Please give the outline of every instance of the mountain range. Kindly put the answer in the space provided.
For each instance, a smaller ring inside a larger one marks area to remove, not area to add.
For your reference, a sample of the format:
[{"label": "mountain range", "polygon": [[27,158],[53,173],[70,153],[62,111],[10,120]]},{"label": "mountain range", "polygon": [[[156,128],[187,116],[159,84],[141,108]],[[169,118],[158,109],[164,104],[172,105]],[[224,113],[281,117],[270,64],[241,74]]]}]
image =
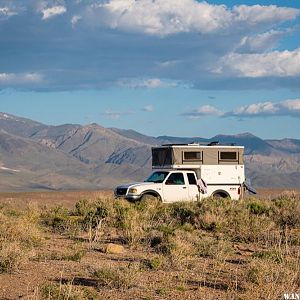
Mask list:
[{"label": "mountain range", "polygon": [[97,124],[82,125],[76,124],[66,124],[58,126],[50,126],[28,119],[23,118],[6,113],[0,113],[0,191],[48,190],[87,189],[112,188],[119,183],[143,180],[151,171],[151,146],[172,143],[182,143],[218,141],[222,143],[234,143],[245,146],[245,156],[246,174],[255,187],[300,188],[300,140],[294,139],[270,140],[264,140],[249,133],[245,133],[234,135],[218,135],[209,139],[198,137],[177,137],[165,136],[153,137],[144,135],[133,130],[126,130],[114,128],[105,128]]}]

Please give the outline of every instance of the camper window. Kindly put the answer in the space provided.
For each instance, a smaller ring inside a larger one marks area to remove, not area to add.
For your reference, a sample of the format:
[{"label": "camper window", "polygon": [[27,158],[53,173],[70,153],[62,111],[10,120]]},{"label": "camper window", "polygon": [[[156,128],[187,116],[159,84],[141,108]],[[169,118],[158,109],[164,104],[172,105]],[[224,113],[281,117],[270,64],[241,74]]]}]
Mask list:
[{"label": "camper window", "polygon": [[183,161],[202,161],[202,153],[198,151],[184,151],[183,154]]},{"label": "camper window", "polygon": [[238,157],[237,152],[229,151],[231,152],[227,151],[222,151],[220,152],[219,153],[219,160],[222,161],[237,161],[238,159]]},{"label": "camper window", "polygon": [[172,173],[166,181],[165,184],[170,185],[184,185],[184,177],[182,173]]}]

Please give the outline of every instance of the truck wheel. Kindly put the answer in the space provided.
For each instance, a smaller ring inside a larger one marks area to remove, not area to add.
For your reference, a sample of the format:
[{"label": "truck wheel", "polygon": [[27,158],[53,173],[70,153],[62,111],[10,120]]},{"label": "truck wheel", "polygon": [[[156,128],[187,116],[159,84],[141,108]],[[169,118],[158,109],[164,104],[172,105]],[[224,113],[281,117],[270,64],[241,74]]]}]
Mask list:
[{"label": "truck wheel", "polygon": [[141,197],[141,201],[152,202],[161,200],[160,199],[160,198],[156,196],[149,194],[145,194]]},{"label": "truck wheel", "polygon": [[216,199],[226,198],[230,198],[230,196],[224,191],[218,191],[214,193],[212,197]]}]

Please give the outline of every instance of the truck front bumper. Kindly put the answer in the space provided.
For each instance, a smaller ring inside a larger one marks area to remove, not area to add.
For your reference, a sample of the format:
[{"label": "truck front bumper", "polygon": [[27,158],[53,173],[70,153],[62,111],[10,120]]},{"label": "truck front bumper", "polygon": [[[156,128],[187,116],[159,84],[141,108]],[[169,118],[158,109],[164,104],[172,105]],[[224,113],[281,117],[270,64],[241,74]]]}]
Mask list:
[{"label": "truck front bumper", "polygon": [[141,195],[126,195],[125,198],[126,200],[131,201],[137,201],[141,199]]}]

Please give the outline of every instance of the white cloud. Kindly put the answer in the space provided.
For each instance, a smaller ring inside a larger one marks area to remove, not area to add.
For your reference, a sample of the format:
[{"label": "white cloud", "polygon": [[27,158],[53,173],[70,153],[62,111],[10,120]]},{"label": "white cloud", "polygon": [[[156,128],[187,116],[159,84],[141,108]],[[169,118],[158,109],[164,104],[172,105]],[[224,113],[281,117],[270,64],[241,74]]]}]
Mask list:
[{"label": "white cloud", "polygon": [[232,116],[244,118],[251,117],[256,117],[279,116],[289,116],[300,117],[300,99],[289,99],[276,103],[270,102],[266,102],[256,103],[239,107],[231,112],[226,113],[226,116]]},{"label": "white cloud", "polygon": [[182,61],[175,60],[171,60],[169,61],[165,61],[157,63],[158,67],[161,68],[165,69],[174,67],[180,63]]},{"label": "white cloud", "polygon": [[122,116],[129,115],[133,113],[128,111],[129,112],[114,111],[109,109],[107,110],[103,113],[101,114],[103,115],[107,118],[112,120],[116,120],[120,118]]},{"label": "white cloud", "polygon": [[79,15],[74,15],[71,20],[72,27],[73,27],[83,18]]},{"label": "white cloud", "polygon": [[145,88],[152,89],[159,88],[174,87],[178,86],[178,83],[177,82],[169,81],[164,81],[158,78],[152,78],[148,79],[143,79],[145,80],[139,79],[123,79],[119,81],[119,85],[124,86],[122,87],[137,88]]},{"label": "white cloud", "polygon": [[188,112],[181,114],[184,116],[195,119],[205,116],[222,116],[223,114],[223,112],[215,107],[211,105],[204,105],[190,112]]},{"label": "white cloud", "polygon": [[183,32],[191,32],[208,33],[231,29],[257,26],[270,24],[274,24],[296,18],[299,14],[299,10],[292,8],[278,7],[274,5],[266,6],[257,5],[251,6],[242,5],[236,6],[232,9],[228,8],[224,5],[215,5],[204,2],[199,2],[195,0],[183,0],[179,1],[169,0],[141,0],[137,1],[133,0],[111,0],[105,3],[92,5],[90,8],[90,14],[100,13],[102,18],[95,18],[96,22],[104,22],[107,26],[127,31],[140,32],[151,35],[165,36]]},{"label": "white cloud", "polygon": [[242,106],[237,108],[233,111],[232,115],[237,116],[245,116],[264,115],[273,115],[278,112],[278,108],[274,103],[270,102],[262,102],[264,103],[259,103],[251,104],[247,106]]},{"label": "white cloud", "polygon": [[17,11],[9,7],[0,7],[0,18],[8,18],[12,16],[17,15],[18,13]]},{"label": "white cloud", "polygon": [[42,19],[45,20],[52,18],[58,15],[64,14],[67,10],[65,6],[53,6],[53,7],[42,9],[41,11],[43,15]]},{"label": "white cloud", "polygon": [[146,105],[143,109],[143,111],[148,112],[153,112],[154,111],[154,107],[151,105]]},{"label": "white cloud", "polygon": [[[12,15],[17,12],[18,16],[12,17],[1,32],[1,37],[4,56],[2,57],[4,70],[12,72],[25,72],[29,70],[38,73],[42,66],[47,81],[43,89],[56,89],[100,88],[112,85],[119,85],[131,88],[155,89],[182,86],[204,89],[231,89],[275,87],[297,87],[297,78],[281,78],[289,76],[299,76],[299,49],[287,51],[273,51],[286,47],[286,39],[279,44],[284,35],[292,33],[293,45],[299,46],[297,39],[299,18],[283,25],[279,22],[292,21],[299,13],[299,9],[260,5],[228,7],[224,5],[216,5],[199,0],[31,0],[24,1],[12,0],[0,0],[0,20],[8,18],[4,15]],[[11,75],[7,74],[2,76],[1,82],[13,82]],[[47,47],[35,47],[47,40]],[[293,26],[294,31],[285,28],[289,26]]]},{"label": "white cloud", "polygon": [[299,11],[300,10],[286,7],[278,7],[275,5],[264,6],[260,5],[246,6],[248,5],[241,5],[239,6],[235,6],[232,11],[233,16],[235,21],[243,22],[254,25],[259,23],[280,22],[290,20],[294,18],[299,15]]},{"label": "white cloud", "polygon": [[136,87],[156,88],[161,87],[163,86],[163,82],[160,79],[156,78],[152,78],[154,79],[149,79],[142,82],[141,82],[139,86]]},{"label": "white cloud", "polygon": [[204,116],[210,116],[212,115],[222,117],[232,117],[243,118],[260,117],[283,116],[290,116],[300,118],[300,99],[289,99],[278,102],[269,102],[271,101],[254,103],[238,107],[233,110],[228,112],[224,112],[213,106],[209,105],[204,105],[200,107],[189,112],[183,113],[180,115],[185,116],[193,119],[197,119]]},{"label": "white cloud", "polygon": [[43,81],[43,77],[42,74],[36,73],[24,73],[20,74],[12,73],[0,73],[0,86],[1,84],[10,85],[29,84],[36,83],[40,83]]},{"label": "white cloud", "polygon": [[300,48],[297,49],[293,51],[286,50],[281,52],[279,51],[274,51],[269,53],[257,54],[247,54],[231,53],[223,57],[217,64],[218,66],[210,71],[220,74],[230,75],[234,75],[240,77],[250,77],[254,78],[259,77],[271,77],[300,76]]},{"label": "white cloud", "polygon": [[255,35],[243,37],[239,45],[238,46],[238,52],[246,52],[250,53],[261,52],[265,52],[266,50],[270,50],[274,49],[277,45],[280,39],[287,33],[286,31],[270,30],[270,31]]}]

